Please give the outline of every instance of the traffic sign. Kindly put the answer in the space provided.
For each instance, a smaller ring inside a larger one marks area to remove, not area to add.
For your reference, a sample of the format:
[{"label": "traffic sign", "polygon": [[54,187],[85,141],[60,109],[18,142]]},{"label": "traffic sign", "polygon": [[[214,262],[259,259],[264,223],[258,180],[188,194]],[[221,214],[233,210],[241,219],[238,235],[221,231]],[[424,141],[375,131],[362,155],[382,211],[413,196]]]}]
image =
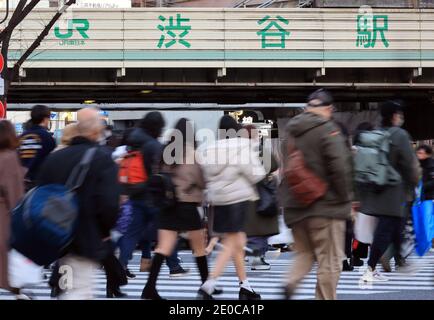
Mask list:
[{"label": "traffic sign", "polygon": [[2,101],[0,101],[0,119],[1,119],[5,118],[6,114],[6,103]]}]

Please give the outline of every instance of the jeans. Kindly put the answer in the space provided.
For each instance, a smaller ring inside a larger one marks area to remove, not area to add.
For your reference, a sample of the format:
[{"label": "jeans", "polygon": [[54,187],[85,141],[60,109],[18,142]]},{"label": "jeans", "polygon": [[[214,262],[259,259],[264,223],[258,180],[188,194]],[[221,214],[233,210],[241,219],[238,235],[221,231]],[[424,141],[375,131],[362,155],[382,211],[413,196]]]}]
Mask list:
[{"label": "jeans", "polygon": [[[174,271],[180,269],[181,267],[179,263],[178,256],[178,250],[175,248],[170,256],[166,258],[166,263],[170,271]],[[151,259],[151,242],[148,238],[143,238],[141,243],[142,253],[142,259]]]},{"label": "jeans", "polygon": [[266,253],[268,249],[268,237],[258,236],[256,237],[248,237],[247,247],[253,249],[253,255],[256,256],[264,256]]},{"label": "jeans", "polygon": [[145,231],[149,228],[150,224],[154,222],[157,214],[158,214],[158,209],[151,207],[147,206],[144,200],[131,200],[133,210],[132,215],[132,220],[126,232],[119,241],[120,253],[119,262],[125,267],[127,267],[129,259],[131,258],[134,251],[137,245],[140,241]]}]

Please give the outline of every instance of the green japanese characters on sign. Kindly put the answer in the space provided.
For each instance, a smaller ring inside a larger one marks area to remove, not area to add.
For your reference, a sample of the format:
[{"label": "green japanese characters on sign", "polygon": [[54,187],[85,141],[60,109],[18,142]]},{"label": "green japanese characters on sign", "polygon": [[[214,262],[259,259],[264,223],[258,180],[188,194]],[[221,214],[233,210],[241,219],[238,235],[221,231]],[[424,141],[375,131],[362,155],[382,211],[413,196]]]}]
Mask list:
[{"label": "green japanese characters on sign", "polygon": [[77,30],[80,35],[83,39],[89,39],[87,32],[90,27],[90,22],[86,19],[72,19],[68,21],[68,27],[66,33],[62,33],[59,26],[56,26],[54,30],[55,37],[61,40],[59,45],[73,45],[77,46],[86,44],[84,40],[73,40],[69,39],[74,35],[74,30]]},{"label": "green japanese characters on sign", "polygon": [[385,31],[388,31],[388,15],[357,15],[357,39],[356,43],[357,47],[371,48],[375,48],[377,38],[377,34],[379,33],[384,47],[389,47],[389,43],[386,38]]},{"label": "green japanese characters on sign", "polygon": [[[172,15],[168,19],[163,16],[159,15],[159,20],[163,23],[169,22],[165,25],[160,24],[157,28],[163,33],[161,36],[157,46],[161,49],[165,45],[165,48],[169,48],[178,43],[182,45],[187,48],[191,48],[191,44],[183,38],[188,34],[191,29],[191,26],[183,24],[183,23],[187,23],[191,20],[187,18],[181,18],[181,14],[177,14],[175,19]],[[167,40],[166,35],[168,38]]]},{"label": "green japanese characters on sign", "polygon": [[263,18],[257,22],[260,26],[261,25],[267,22],[269,23],[261,30],[257,32],[257,35],[261,36],[262,40],[261,42],[262,48],[286,48],[286,39],[291,34],[283,26],[282,28],[281,24],[289,25],[289,21],[281,16],[276,16],[276,20],[271,20],[271,17],[268,15]]}]

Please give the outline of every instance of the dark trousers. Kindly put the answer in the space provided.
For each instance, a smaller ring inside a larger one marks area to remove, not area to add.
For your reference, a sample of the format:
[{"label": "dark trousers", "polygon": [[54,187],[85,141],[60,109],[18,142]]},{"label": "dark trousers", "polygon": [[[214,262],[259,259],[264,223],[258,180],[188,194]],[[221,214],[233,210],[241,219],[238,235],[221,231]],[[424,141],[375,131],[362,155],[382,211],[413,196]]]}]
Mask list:
[{"label": "dark trousers", "polygon": [[258,236],[256,237],[248,237],[247,246],[248,247],[252,249],[253,249],[253,255],[256,256],[264,256],[266,253],[268,249],[268,237]]},{"label": "dark trousers", "polygon": [[[170,256],[166,258],[166,263],[170,271],[174,271],[180,268],[180,266],[178,258],[178,251],[176,247],[175,248]],[[142,249],[142,254],[141,258],[144,259],[151,259],[151,240],[146,237],[144,237],[141,242],[140,244]]]},{"label": "dark trousers", "polygon": [[345,244],[345,254],[348,259],[350,259],[352,256],[352,251],[353,233],[353,222],[349,220],[347,221],[346,222]]},{"label": "dark trousers", "polygon": [[132,219],[130,223],[126,232],[119,241],[120,255],[119,260],[124,267],[128,266],[128,262],[137,246],[142,238],[144,232],[148,229],[149,225],[155,221],[156,216],[158,213],[158,209],[151,207],[147,206],[144,200],[131,200],[132,208]]},{"label": "dark trousers", "polygon": [[386,251],[389,245],[393,244],[396,248],[400,247],[402,235],[403,221],[402,217],[379,216],[378,223],[376,230],[375,230],[373,242],[371,248],[370,256],[368,261],[368,265],[374,270],[379,260],[383,255]]}]

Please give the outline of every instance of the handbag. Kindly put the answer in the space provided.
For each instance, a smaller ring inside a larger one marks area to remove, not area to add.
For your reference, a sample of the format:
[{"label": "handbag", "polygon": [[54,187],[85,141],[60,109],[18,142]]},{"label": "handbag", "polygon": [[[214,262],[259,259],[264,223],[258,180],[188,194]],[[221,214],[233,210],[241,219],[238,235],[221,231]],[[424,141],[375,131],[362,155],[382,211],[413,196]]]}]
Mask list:
[{"label": "handbag", "polygon": [[43,267],[39,266],[29,259],[24,256],[20,253],[14,249],[9,251],[8,259],[9,263],[8,266],[9,282],[10,286],[14,288],[25,288],[23,287],[39,284],[43,282],[42,273]]},{"label": "handbag", "polygon": [[260,198],[257,202],[256,208],[256,212],[260,215],[266,217],[273,217],[278,215],[277,198],[276,196],[277,192],[277,185],[276,181],[270,173],[268,176],[257,184],[257,190]]},{"label": "handbag", "polygon": [[418,255],[421,256],[425,255],[431,247],[432,243],[431,242],[434,235],[434,207],[433,200],[423,200],[423,193],[422,182],[420,182],[416,191],[416,199],[412,207],[413,225],[416,239],[415,250]]},{"label": "handbag", "polygon": [[321,198],[326,194],[328,187],[327,183],[325,182],[307,167],[303,154],[300,150],[296,148],[294,139],[288,134],[287,152],[288,154],[286,161],[284,172],[290,191],[293,195],[295,200],[302,207],[307,207],[309,206]]},{"label": "handbag", "polygon": [[355,239],[362,243],[367,244],[372,244],[376,227],[378,223],[378,218],[376,217],[364,214],[365,213],[358,212],[356,218],[354,227],[354,231]]}]

